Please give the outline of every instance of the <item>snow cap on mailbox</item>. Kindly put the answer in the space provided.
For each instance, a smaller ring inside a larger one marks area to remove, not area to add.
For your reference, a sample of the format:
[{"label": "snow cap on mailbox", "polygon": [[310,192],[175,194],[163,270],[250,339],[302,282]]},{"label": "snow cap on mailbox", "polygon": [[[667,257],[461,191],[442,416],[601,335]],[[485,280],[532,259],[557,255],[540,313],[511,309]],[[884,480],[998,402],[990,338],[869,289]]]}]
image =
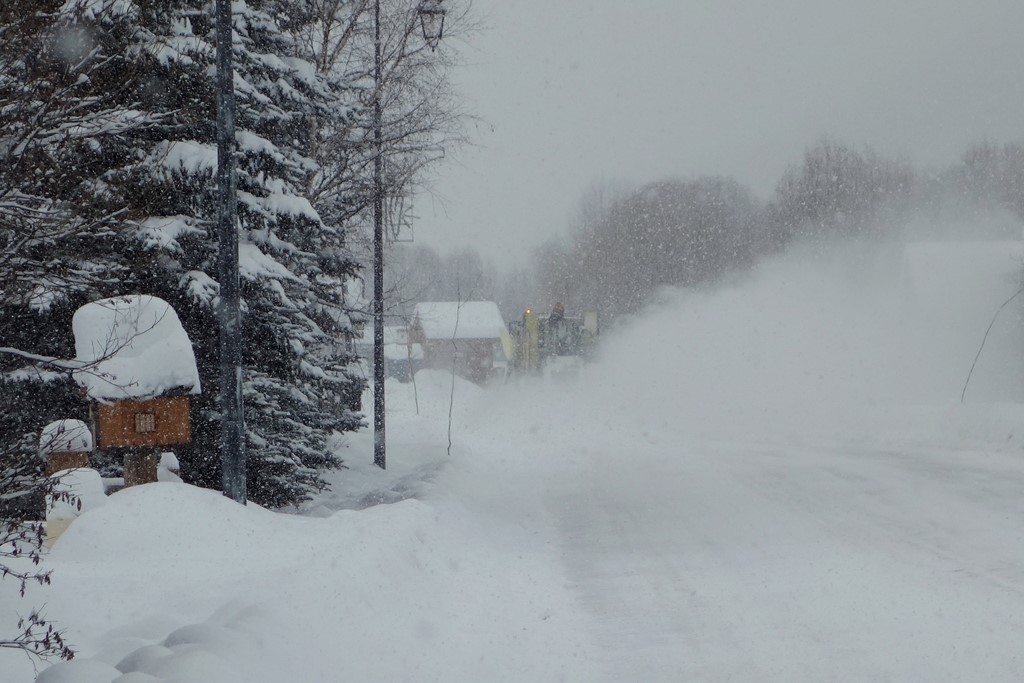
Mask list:
[{"label": "snow cap on mailbox", "polygon": [[89,398],[100,401],[153,398],[170,392],[189,394],[200,394],[200,379],[191,343],[174,309],[162,299],[147,295],[130,295],[99,300],[82,306],[74,315],[72,325],[75,338],[77,361],[90,364],[88,369],[74,373],[76,381],[86,389]]},{"label": "snow cap on mailbox", "polygon": [[73,419],[65,419],[52,422],[44,427],[41,433],[39,443],[39,453],[46,456],[51,453],[76,452],[88,453],[93,451],[93,441],[91,432],[85,422]]}]

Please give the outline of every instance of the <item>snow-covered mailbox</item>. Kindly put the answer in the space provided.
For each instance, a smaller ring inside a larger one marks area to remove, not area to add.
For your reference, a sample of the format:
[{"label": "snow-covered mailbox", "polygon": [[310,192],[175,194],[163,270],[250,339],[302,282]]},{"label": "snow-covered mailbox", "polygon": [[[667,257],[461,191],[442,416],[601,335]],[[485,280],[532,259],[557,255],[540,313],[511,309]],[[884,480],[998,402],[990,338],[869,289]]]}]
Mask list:
[{"label": "snow-covered mailbox", "polygon": [[125,486],[156,481],[158,452],[164,447],[188,443],[191,439],[190,396],[200,394],[200,381],[191,343],[176,313],[168,303],[156,297],[145,295],[131,295],[92,302],[79,309],[73,319],[77,361],[87,364],[86,369],[76,372],[76,379],[84,388],[91,402],[91,412],[97,448],[121,450],[124,455]]},{"label": "snow-covered mailbox", "polygon": [[93,449],[92,433],[84,421],[67,419],[53,422],[44,427],[40,435],[39,453],[46,458],[46,472],[49,477],[62,470],[90,467],[89,456]]}]

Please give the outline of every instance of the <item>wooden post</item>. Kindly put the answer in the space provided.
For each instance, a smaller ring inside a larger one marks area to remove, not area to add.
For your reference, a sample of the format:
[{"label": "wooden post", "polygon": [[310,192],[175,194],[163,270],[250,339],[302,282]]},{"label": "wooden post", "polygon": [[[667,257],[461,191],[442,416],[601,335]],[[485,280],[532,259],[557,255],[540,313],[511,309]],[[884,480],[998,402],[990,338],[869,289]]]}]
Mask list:
[{"label": "wooden post", "polygon": [[125,488],[137,485],[156,482],[157,478],[158,457],[156,451],[149,449],[133,449],[125,453],[124,460],[124,484]]},{"label": "wooden post", "polygon": [[62,451],[60,452],[52,452],[47,455],[46,472],[47,476],[51,476],[60,471],[68,469],[86,468],[90,467],[88,451]]}]

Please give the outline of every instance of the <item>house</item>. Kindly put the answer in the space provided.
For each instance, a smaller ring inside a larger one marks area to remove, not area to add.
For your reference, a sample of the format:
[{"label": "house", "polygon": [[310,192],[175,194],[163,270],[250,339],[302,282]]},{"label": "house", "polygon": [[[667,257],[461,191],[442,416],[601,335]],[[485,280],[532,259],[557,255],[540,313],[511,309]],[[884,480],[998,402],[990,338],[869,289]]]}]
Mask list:
[{"label": "house", "polygon": [[[404,326],[385,326],[383,330],[384,336],[384,364],[385,376],[392,377],[404,382],[409,380],[414,373],[423,367],[423,350],[420,344],[409,342],[408,328]],[[372,323],[362,327],[354,340],[355,352],[372,366],[374,349],[374,329]]]},{"label": "house", "polygon": [[496,303],[484,301],[465,302],[425,302],[416,305],[409,331],[409,341],[423,345],[424,367],[448,370],[454,368],[457,373],[475,382],[482,383],[495,376],[504,376],[513,355],[512,340]]}]

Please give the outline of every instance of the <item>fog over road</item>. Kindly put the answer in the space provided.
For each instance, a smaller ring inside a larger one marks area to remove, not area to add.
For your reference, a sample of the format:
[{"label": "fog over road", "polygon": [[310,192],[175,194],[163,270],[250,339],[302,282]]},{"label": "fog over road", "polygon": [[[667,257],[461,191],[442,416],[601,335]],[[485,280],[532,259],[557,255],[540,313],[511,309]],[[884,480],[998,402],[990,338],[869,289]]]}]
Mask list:
[{"label": "fog over road", "polygon": [[[507,452],[509,442],[529,445],[521,460],[501,462],[512,491],[537,491],[537,497],[513,495],[492,483],[492,504],[534,529],[542,521],[530,508],[541,500],[550,525],[546,542],[558,553],[587,622],[599,664],[607,681],[1018,681],[1024,679],[1024,460],[1021,456],[1024,412],[1019,403],[1019,314],[999,323],[971,384],[973,400],[959,404],[959,392],[986,323],[1014,283],[950,260],[946,268],[964,281],[945,289],[971,296],[947,296],[941,288],[915,291],[914,258],[885,256],[885,263],[839,252],[815,261],[783,258],[728,286],[704,292],[675,293],[605,339],[602,358],[579,376],[526,381],[505,388],[483,413],[502,417],[502,428],[475,431],[476,451]],[[930,281],[943,281],[942,257],[927,250]]]}]

